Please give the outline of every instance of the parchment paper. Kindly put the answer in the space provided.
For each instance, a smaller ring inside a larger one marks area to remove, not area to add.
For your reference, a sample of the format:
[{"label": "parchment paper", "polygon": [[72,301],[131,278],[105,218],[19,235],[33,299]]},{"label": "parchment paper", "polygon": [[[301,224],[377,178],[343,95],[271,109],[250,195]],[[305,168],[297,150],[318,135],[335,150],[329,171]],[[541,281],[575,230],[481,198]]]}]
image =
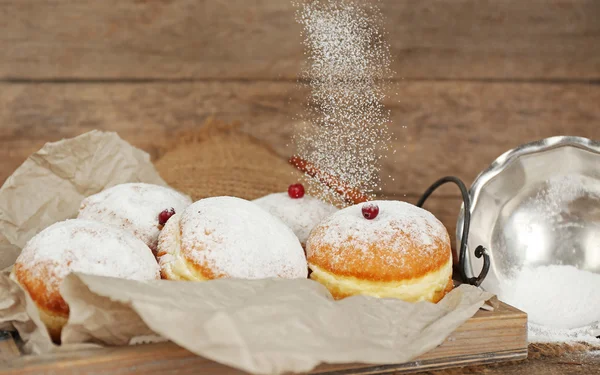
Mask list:
[{"label": "parchment paper", "polygon": [[[15,328],[26,342],[25,349],[33,354],[103,345],[122,345],[169,340],[199,355],[251,373],[268,374],[309,371],[320,363],[361,363],[384,364],[405,362],[436,347],[453,331],[473,315],[492,295],[472,286],[462,285],[451,292],[438,305],[425,302],[414,304],[392,299],[379,299],[361,296],[335,301],[323,286],[310,280],[220,280],[198,283],[160,280],[141,282],[81,274],[70,274],[61,285],[61,294],[70,306],[70,318],[62,333],[62,346],[53,344],[39,318],[38,311],[30,298],[10,276],[8,269],[0,273],[0,329]],[[28,239],[50,224],[74,216],[81,200],[86,196],[118,183],[134,181],[165,184],[151,164],[148,155],[124,142],[116,134],[94,131],[76,138],[48,144],[24,163],[0,190],[0,239],[4,236],[7,241],[0,241],[0,257],[13,259]]]},{"label": "parchment paper", "polygon": [[22,248],[28,240],[41,230],[58,221],[76,216],[80,203],[85,197],[96,193],[108,187],[127,182],[144,182],[167,185],[154,168],[147,153],[133,147],[123,140],[115,133],[92,131],[74,138],[46,144],[43,148],[29,157],[6,181],[0,190],[0,232],[11,244]]}]

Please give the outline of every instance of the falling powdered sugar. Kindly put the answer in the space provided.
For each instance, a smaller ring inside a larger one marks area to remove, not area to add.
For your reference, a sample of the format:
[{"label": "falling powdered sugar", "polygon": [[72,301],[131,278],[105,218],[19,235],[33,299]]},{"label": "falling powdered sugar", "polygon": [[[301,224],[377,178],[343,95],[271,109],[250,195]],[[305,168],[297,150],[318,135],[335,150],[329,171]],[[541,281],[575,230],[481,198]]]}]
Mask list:
[{"label": "falling powdered sugar", "polygon": [[[390,137],[388,133],[389,114],[382,103],[387,79],[391,76],[389,47],[385,44],[381,25],[382,17],[378,9],[353,0],[316,0],[302,5],[297,15],[298,22],[302,25],[308,65],[303,74],[304,81],[310,90],[309,104],[306,115],[294,136],[297,156],[314,165],[319,174],[308,180],[309,187],[322,199],[337,202],[335,191],[355,190],[371,195],[380,183],[379,173],[385,150],[389,147]],[[322,185],[319,181],[325,181],[327,186]]]}]

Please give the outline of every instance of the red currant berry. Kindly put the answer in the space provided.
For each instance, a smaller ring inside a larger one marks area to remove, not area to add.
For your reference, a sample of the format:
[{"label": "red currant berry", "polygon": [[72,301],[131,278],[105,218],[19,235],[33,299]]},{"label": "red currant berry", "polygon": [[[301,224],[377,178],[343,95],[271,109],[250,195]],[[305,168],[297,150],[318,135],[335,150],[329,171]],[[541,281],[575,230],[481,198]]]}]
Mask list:
[{"label": "red currant berry", "polygon": [[288,187],[288,194],[291,198],[296,199],[301,198],[304,196],[305,192],[303,185],[299,183],[295,184],[293,184]]},{"label": "red currant berry", "polygon": [[379,212],[379,208],[376,204],[370,203],[365,203],[362,207],[362,211],[363,217],[369,220],[371,220],[377,217]]},{"label": "red currant berry", "polygon": [[169,208],[171,209],[166,209],[159,213],[158,218],[159,224],[161,225],[165,225],[170,218],[175,214],[175,212],[174,208]]}]

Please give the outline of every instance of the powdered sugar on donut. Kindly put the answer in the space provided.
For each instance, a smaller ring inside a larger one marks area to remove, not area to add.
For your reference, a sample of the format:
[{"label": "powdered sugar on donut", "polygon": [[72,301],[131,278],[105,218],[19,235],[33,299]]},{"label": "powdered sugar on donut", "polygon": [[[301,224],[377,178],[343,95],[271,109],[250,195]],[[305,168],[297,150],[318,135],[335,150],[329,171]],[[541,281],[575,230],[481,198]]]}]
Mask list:
[{"label": "powdered sugar on donut", "polygon": [[68,274],[72,272],[137,280],[159,279],[159,268],[155,259],[145,244],[130,233],[121,229],[100,222],[76,219],[55,223],[39,233],[30,240],[23,249],[16,262],[16,266],[26,271],[30,279],[37,279],[45,284],[47,294],[57,293],[61,282]]},{"label": "powdered sugar on donut", "polygon": [[290,197],[287,192],[271,194],[253,201],[262,208],[281,220],[292,229],[302,244],[305,244],[311,231],[318,223],[338,210],[336,207],[326,203],[317,198],[306,195],[304,197],[295,199]]},{"label": "powdered sugar on donut", "polygon": [[82,201],[78,218],[98,221],[116,226],[129,231],[142,241],[154,251],[156,250],[158,235],[160,231],[158,220],[159,213],[166,209],[174,208],[176,213],[182,211],[193,202],[190,198],[170,188],[156,185],[141,183],[127,183],[114,186],[99,193],[88,197]]},{"label": "powdered sugar on donut", "polygon": [[253,279],[276,277],[291,278],[305,278],[307,274],[306,259],[302,248],[296,236],[284,223],[250,201],[232,197],[214,197],[198,201],[186,208],[179,220],[181,255],[197,264],[209,267],[216,277],[225,277]]},{"label": "powdered sugar on donut", "polygon": [[[379,213],[375,219],[368,220],[363,217],[361,210],[364,203],[351,206],[338,211],[318,225],[326,228],[317,239],[312,237],[307,245],[307,257],[311,257],[312,252],[322,248],[325,243],[334,249],[346,246],[359,250],[363,259],[368,259],[374,255],[368,250],[373,243],[383,243],[393,256],[383,260],[392,267],[404,267],[404,259],[401,255],[409,249],[418,248],[422,254],[423,259],[426,263],[432,256],[438,247],[437,243],[449,241],[447,230],[439,220],[430,212],[405,202],[395,201],[372,201],[368,203],[379,205]],[[333,268],[341,260],[329,253],[329,259]],[[397,236],[401,231],[405,236]]]}]

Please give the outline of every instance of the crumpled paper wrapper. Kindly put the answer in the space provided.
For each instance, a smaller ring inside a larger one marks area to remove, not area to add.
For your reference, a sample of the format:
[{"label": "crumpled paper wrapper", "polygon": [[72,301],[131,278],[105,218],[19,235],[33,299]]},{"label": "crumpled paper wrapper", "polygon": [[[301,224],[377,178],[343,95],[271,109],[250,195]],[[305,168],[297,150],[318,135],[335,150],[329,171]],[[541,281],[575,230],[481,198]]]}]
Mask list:
[{"label": "crumpled paper wrapper", "polygon": [[[62,333],[62,343],[59,347],[51,341],[33,301],[11,277],[10,268],[0,272],[0,329],[17,329],[26,344],[24,348],[29,353],[43,353],[110,345],[124,345],[169,340],[203,357],[255,374],[274,374],[309,371],[321,363],[352,363],[385,364],[406,362],[438,346],[457,328],[476,313],[492,295],[469,285],[460,285],[437,304],[425,302],[413,304],[398,300],[356,296],[335,302],[324,286],[310,280],[284,280],[280,279],[248,280],[225,279],[199,283],[161,280],[143,282],[80,274],[70,274],[61,285],[61,293],[70,307],[70,318]],[[94,131],[72,139],[49,144],[33,155],[11,176],[0,190],[0,257],[3,267],[12,265],[19,251],[31,237],[54,222],[74,217],[82,199],[107,187],[126,182],[144,182],[166,185],[153,167],[147,154],[129,145],[115,134]]]},{"label": "crumpled paper wrapper", "polygon": [[47,144],[40,150],[29,157],[6,181],[0,190],[0,232],[12,245],[22,248],[28,240],[41,230],[56,222],[76,216],[81,202],[85,197],[99,192],[108,187],[127,182],[143,182],[166,185],[153,166],[147,153],[131,146],[116,134],[97,131],[91,131],[75,138]]}]

